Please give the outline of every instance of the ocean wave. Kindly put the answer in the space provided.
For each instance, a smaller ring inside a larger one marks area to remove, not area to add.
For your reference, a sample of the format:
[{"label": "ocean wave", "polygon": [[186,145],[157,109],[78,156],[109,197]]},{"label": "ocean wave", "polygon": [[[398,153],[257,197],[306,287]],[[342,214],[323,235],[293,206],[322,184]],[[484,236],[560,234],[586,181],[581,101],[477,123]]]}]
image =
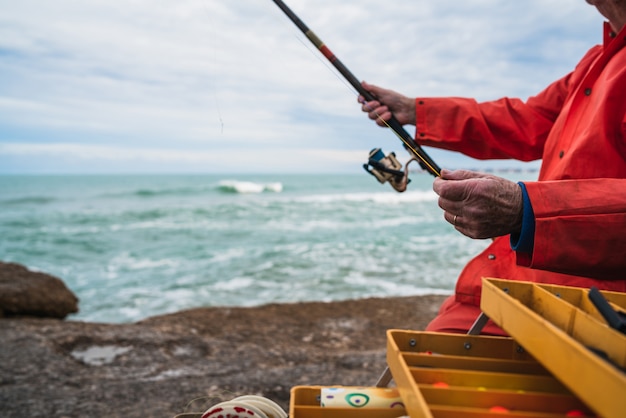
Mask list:
[{"label": "ocean wave", "polygon": [[266,192],[280,193],[283,189],[283,185],[279,182],[271,183],[259,183],[246,181],[228,180],[223,180],[218,183],[217,189],[225,193],[248,194],[256,194]]},{"label": "ocean wave", "polygon": [[169,268],[170,269],[176,269],[180,264],[180,260],[170,258],[154,259],[146,257],[136,257],[127,252],[123,252],[110,260],[107,267],[107,272],[118,272],[121,270],[130,271],[147,269],[148,270]]},{"label": "ocean wave", "polygon": [[324,203],[347,202],[368,202],[390,204],[425,202],[436,201],[438,197],[433,191],[412,191],[414,192],[396,193],[381,192],[379,193],[356,193],[334,194],[323,194],[304,196],[296,200],[307,203]]},{"label": "ocean wave", "polygon": [[152,189],[147,189],[149,188],[135,190],[132,194],[136,196],[143,197],[155,197],[172,195],[173,196],[178,196],[195,195],[199,193],[203,193],[209,191],[208,187],[172,187],[174,188]]},{"label": "ocean wave", "polygon": [[33,204],[38,205],[50,203],[58,199],[52,197],[44,196],[33,196],[29,197],[16,198],[12,199],[0,200],[0,203],[7,205],[29,205]]}]

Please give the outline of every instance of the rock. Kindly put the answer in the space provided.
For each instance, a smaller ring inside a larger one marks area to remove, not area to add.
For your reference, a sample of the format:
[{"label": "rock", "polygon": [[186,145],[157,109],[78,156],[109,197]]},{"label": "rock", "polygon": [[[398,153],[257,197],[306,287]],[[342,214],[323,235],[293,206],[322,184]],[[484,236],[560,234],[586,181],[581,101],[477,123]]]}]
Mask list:
[{"label": "rock", "polygon": [[327,303],[319,302],[269,305],[249,308],[200,308],[152,318],[133,324],[103,324],[43,318],[0,318],[0,402],[3,418],[22,417],[172,417],[185,412],[203,412],[217,403],[243,395],[261,395],[273,400],[287,411],[291,387],[299,385],[374,385],[386,366],[386,330],[394,328],[420,330],[434,317],[444,297],[431,295],[396,298],[377,298]]},{"label": "rock", "polygon": [[0,316],[25,316],[48,317],[62,319],[68,315],[78,311],[78,299],[66,286],[61,279],[44,273],[34,272],[21,265],[14,263],[6,263],[0,262]]}]

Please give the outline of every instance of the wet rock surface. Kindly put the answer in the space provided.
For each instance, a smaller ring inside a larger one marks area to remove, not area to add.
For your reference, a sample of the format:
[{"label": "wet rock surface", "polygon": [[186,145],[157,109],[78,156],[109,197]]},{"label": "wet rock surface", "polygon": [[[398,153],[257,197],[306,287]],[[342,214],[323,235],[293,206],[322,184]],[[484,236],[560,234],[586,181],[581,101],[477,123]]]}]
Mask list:
[{"label": "wet rock surface", "polygon": [[31,271],[19,264],[0,262],[0,316],[7,316],[24,315],[41,317],[64,318],[68,315],[78,311],[78,298],[69,290],[61,279],[44,273]]},{"label": "wet rock surface", "polygon": [[435,314],[444,296],[417,296],[400,298],[368,299],[329,303],[275,304],[252,308],[200,308],[152,318],[133,324],[103,324],[34,317],[7,317],[0,319],[0,403],[3,417],[171,417],[184,412],[202,412],[217,403],[241,395],[260,395],[270,398],[287,410],[290,388],[297,385],[373,385],[385,367],[386,329],[423,329]]}]

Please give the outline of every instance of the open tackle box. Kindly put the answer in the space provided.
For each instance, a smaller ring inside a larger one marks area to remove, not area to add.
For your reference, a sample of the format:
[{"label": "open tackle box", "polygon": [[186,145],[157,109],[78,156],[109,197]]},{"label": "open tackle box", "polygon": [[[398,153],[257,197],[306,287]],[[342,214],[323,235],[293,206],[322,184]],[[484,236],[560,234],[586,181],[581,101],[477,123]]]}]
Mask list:
[{"label": "open tackle box", "polygon": [[[589,289],[491,279],[484,279],[481,303],[481,310],[516,340],[520,342],[553,375],[557,378],[600,417],[626,417],[626,333],[608,325],[596,304],[592,303]],[[601,295],[615,315],[626,311],[626,293],[602,291]]]},{"label": "open tackle box", "polygon": [[[398,330],[388,330],[387,335],[387,363],[403,408],[359,407],[350,408],[321,406],[322,387],[300,386],[291,389],[290,418],[389,417],[409,416],[413,418],[467,418],[503,416],[518,418],[585,417],[626,417],[626,335],[608,326],[604,318],[587,296],[587,289],[509,281],[497,279],[484,279],[481,310],[509,334],[511,338]],[[626,294],[602,291],[602,295],[617,311],[626,311]],[[357,392],[376,388],[351,388]]]}]

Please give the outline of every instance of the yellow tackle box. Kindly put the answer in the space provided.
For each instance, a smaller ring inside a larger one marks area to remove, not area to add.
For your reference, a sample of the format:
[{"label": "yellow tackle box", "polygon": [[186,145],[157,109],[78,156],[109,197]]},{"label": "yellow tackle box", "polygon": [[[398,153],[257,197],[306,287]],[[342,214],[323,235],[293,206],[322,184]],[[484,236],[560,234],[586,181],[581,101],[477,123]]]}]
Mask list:
[{"label": "yellow tackle box", "polygon": [[[492,279],[484,279],[481,310],[512,337],[498,337],[437,333],[391,329],[387,333],[387,364],[405,409],[330,408],[320,406],[320,386],[299,386],[292,388],[289,418],[361,418],[409,416],[413,418],[451,418],[506,417],[517,418],[595,417],[611,418],[626,417],[626,335],[609,327],[587,296],[589,290],[569,287]],[[626,293],[601,292],[616,310],[626,311]]]},{"label": "yellow tackle box", "polygon": [[[495,279],[483,279],[483,291],[481,301],[481,310],[527,350],[549,371],[601,417],[610,418],[626,418],[626,334],[608,326],[607,322],[589,298],[589,289]],[[615,311],[626,311],[626,294],[603,291],[601,293]]]}]

